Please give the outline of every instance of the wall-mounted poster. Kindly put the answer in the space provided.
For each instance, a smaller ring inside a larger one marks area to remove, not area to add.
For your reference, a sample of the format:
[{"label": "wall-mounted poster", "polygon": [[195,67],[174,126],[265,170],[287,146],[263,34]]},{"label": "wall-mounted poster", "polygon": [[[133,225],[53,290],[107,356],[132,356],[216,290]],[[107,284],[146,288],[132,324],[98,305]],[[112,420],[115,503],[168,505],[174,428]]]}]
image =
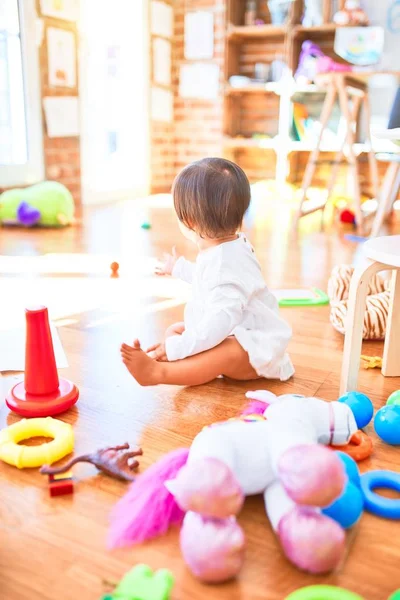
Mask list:
[{"label": "wall-mounted poster", "polygon": [[354,65],[363,66],[373,65],[379,63],[383,55],[384,43],[384,29],[381,27],[340,27],[336,32],[334,50],[341,57]]},{"label": "wall-mounted poster", "polygon": [[73,21],[77,21],[79,17],[79,0],[40,0],[40,8],[42,16],[47,16],[64,20]]},{"label": "wall-mounted poster", "polygon": [[162,88],[152,87],[151,92],[151,119],[154,121],[166,122],[171,123],[173,120],[173,94],[169,91]]},{"label": "wall-mounted poster", "polygon": [[217,64],[211,63],[195,63],[189,64],[181,65],[180,70],[179,95],[184,98],[194,98],[208,100],[213,100],[218,97],[219,89],[220,68]]},{"label": "wall-mounted poster", "polygon": [[46,120],[48,138],[79,136],[80,132],[79,121],[79,102],[77,96],[52,96],[43,98],[43,103]]},{"label": "wall-mounted poster", "polygon": [[171,42],[162,38],[153,38],[153,83],[168,86],[171,84]]},{"label": "wall-mounted poster", "polygon": [[171,38],[173,34],[173,10],[171,6],[159,0],[152,0],[150,7],[150,15],[151,31],[152,35],[156,35],[168,38]]},{"label": "wall-mounted poster", "polygon": [[203,59],[212,59],[214,52],[214,18],[213,13],[206,11],[197,11],[195,12],[188,12],[185,16],[185,58],[189,60]]},{"label": "wall-mounted poster", "polygon": [[48,67],[48,80],[50,86],[59,86],[71,88],[76,87],[76,51],[74,34],[70,31],[49,27],[47,31]]}]

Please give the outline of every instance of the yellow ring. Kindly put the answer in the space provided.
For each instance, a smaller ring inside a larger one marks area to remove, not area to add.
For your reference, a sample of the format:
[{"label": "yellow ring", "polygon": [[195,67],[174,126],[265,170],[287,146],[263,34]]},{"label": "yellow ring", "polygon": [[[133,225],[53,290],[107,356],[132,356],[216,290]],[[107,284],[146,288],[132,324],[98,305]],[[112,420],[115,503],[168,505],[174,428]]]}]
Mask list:
[{"label": "yellow ring", "polygon": [[[56,462],[71,452],[74,446],[74,435],[71,425],[57,419],[48,417],[46,418],[40,418],[24,419],[0,431],[0,459],[7,463],[20,469],[27,467],[37,467]],[[52,437],[53,441],[37,446],[33,446],[19,445],[18,442],[39,436],[42,437]]]}]

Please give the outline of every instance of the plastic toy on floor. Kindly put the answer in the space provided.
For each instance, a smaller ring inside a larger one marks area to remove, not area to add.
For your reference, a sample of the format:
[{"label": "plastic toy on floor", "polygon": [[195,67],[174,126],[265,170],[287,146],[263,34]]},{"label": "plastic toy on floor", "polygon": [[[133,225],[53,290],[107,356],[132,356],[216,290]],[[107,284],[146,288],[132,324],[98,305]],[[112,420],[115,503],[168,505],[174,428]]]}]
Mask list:
[{"label": "plastic toy on floor", "polygon": [[165,533],[171,525],[183,522],[180,537],[181,550],[185,561],[195,576],[206,582],[213,583],[225,581],[237,575],[244,561],[245,536],[236,519],[246,495],[263,494],[267,513],[287,558],[300,569],[313,573],[323,573],[334,569],[344,556],[345,532],[337,522],[319,512],[342,495],[347,479],[342,461],[336,453],[325,447],[331,444],[346,445],[357,430],[357,424],[351,410],[346,404],[293,395],[278,396],[264,391],[249,395],[256,399],[241,418],[211,425],[196,436],[190,449],[174,450],[151,467],[132,484],[128,492],[118,503],[113,512],[109,538],[109,547],[140,543]]},{"label": "plastic toy on floor", "polygon": [[344,26],[366,26],[370,23],[367,15],[363,9],[362,9],[360,0],[346,0],[343,10],[336,12],[333,18],[334,22],[339,25]]},{"label": "plastic toy on floor", "polygon": [[[366,306],[364,320],[363,339],[368,340],[379,340],[385,337],[390,298],[389,282],[384,280],[378,276],[374,276],[370,281],[368,295],[366,301]],[[330,313],[330,322],[337,331],[343,334],[345,333],[346,322],[350,284],[354,269],[351,265],[339,265],[334,268],[328,282],[328,295],[330,299],[331,308]]]},{"label": "plastic toy on floor", "polygon": [[103,596],[102,600],[169,600],[171,591],[174,584],[174,578],[171,572],[166,569],[161,569],[155,572],[152,571],[148,565],[140,564],[133,568],[125,575],[112,593]]},{"label": "plastic toy on floor", "polygon": [[17,225],[27,227],[40,226],[57,227],[61,227],[69,225],[73,222],[74,212],[74,201],[72,196],[68,189],[60,183],[53,181],[47,181],[22,189],[17,188],[5,191],[0,196],[0,224],[5,226],[8,225]]}]

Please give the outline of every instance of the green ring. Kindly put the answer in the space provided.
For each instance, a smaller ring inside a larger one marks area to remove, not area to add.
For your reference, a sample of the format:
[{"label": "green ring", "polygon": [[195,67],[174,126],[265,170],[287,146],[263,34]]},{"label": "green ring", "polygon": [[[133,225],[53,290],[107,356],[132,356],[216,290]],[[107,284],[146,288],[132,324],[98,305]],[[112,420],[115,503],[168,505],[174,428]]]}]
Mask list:
[{"label": "green ring", "polygon": [[364,600],[362,597],[350,591],[335,586],[323,585],[315,585],[302,588],[295,591],[285,598],[285,600]]},{"label": "green ring", "polygon": [[392,594],[388,600],[400,600],[400,590],[398,590]]}]

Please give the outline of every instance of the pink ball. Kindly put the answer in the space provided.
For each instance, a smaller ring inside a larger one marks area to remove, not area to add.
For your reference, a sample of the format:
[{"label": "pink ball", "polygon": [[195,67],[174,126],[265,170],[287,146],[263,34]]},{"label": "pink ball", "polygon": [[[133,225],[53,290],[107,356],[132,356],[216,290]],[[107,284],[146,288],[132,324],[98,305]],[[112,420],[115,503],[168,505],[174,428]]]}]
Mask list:
[{"label": "pink ball", "polygon": [[319,513],[315,509],[304,507],[295,507],[282,518],[278,527],[278,533],[284,552],[288,559],[300,569],[315,574],[325,573],[335,569],[341,561],[345,548],[345,533],[338,523]]},{"label": "pink ball", "polygon": [[219,519],[205,518],[193,512],[188,512],[185,516],[180,535],[180,545],[185,562],[196,577],[207,583],[220,583],[235,577],[239,572],[243,565],[245,553],[245,540],[244,533],[234,517]]},{"label": "pink ball", "polygon": [[336,453],[328,448],[316,444],[314,445],[303,445],[294,447],[286,451],[279,460],[278,467],[278,475],[289,497],[298,504],[309,505],[321,507],[327,506],[340,496],[344,489],[346,477],[343,465]]},{"label": "pink ball", "polygon": [[180,470],[175,480],[167,481],[166,485],[183,511],[193,511],[209,517],[224,518],[238,514],[243,504],[244,496],[240,486],[230,469],[221,461],[211,458],[207,458],[190,462]]}]

